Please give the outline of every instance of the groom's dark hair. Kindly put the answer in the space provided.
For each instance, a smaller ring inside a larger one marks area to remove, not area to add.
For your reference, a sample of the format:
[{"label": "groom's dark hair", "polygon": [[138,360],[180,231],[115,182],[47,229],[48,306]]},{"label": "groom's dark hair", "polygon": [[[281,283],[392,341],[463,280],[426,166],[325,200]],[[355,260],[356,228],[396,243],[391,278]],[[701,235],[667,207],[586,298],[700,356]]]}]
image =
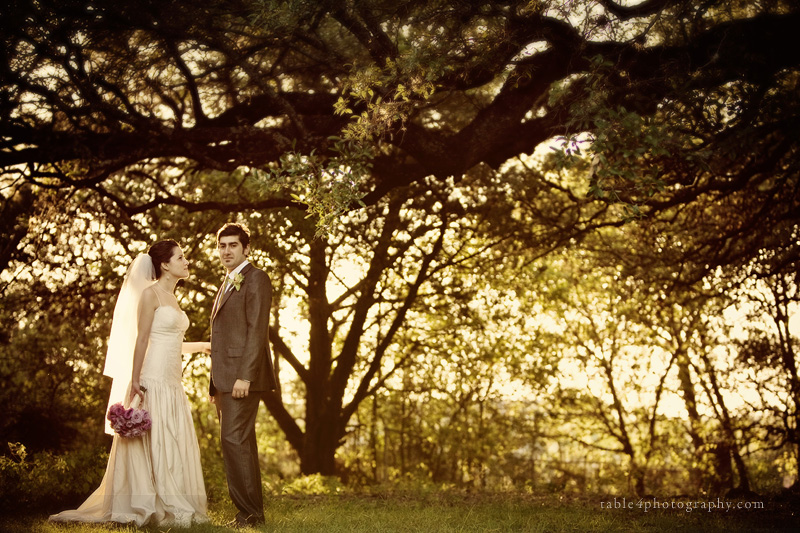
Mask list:
[{"label": "groom's dark hair", "polygon": [[217,233],[216,239],[218,244],[221,237],[230,236],[237,236],[243,248],[247,248],[249,246],[250,238],[250,233],[248,229],[245,225],[238,223],[226,223]]}]

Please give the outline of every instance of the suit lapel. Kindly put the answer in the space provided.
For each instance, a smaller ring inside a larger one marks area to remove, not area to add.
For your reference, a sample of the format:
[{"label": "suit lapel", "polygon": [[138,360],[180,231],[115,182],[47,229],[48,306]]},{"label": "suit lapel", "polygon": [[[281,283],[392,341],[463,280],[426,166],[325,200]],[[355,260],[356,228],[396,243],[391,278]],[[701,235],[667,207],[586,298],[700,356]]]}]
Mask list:
[{"label": "suit lapel", "polygon": [[[235,290],[237,290],[233,287],[230,287],[225,293],[222,298],[218,305],[214,314],[211,319],[212,324],[219,312]],[[243,268],[241,272],[242,276],[246,276],[247,272],[253,268],[253,264],[248,264]],[[222,290],[222,287],[219,288]]]}]

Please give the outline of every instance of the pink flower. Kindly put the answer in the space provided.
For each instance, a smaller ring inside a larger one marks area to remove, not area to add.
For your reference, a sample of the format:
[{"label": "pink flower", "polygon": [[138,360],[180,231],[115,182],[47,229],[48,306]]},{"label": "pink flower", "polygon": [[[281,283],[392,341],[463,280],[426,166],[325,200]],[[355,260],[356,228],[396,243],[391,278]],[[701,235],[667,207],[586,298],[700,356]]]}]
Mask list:
[{"label": "pink flower", "polygon": [[143,409],[124,408],[120,402],[110,406],[107,416],[114,431],[122,437],[129,438],[133,438],[141,436],[151,428],[152,422],[149,413]]}]

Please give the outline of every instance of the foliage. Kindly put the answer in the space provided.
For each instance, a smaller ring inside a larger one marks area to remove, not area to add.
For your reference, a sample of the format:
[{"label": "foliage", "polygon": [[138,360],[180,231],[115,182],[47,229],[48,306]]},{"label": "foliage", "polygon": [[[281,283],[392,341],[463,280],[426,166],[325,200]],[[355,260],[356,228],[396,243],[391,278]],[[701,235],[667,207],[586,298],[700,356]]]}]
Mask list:
[{"label": "foliage", "polygon": [[38,237],[27,244],[23,252],[37,268],[35,275],[22,264],[15,264],[18,274],[17,280],[3,279],[4,305],[0,310],[4,326],[0,342],[0,399],[8,406],[0,426],[0,437],[5,442],[23,441],[30,450],[65,449],[80,433],[89,434],[88,443],[95,447],[103,444],[93,437],[103,422],[103,417],[96,414],[104,411],[108,384],[96,371],[103,361],[104,343],[109,324],[104,320],[112,311],[110,275],[115,266],[113,259],[100,265],[94,262],[102,249],[102,235],[88,230],[91,224],[81,213],[59,212],[63,204],[43,205]]},{"label": "foliage", "polygon": [[104,450],[88,447],[72,452],[56,455],[49,452],[41,452],[31,455],[21,443],[8,443],[9,455],[0,455],[0,511],[7,513],[19,512],[20,509],[56,512],[59,506],[77,505],[91,493],[99,484],[103,476],[108,455]]},{"label": "foliage", "polygon": [[343,491],[343,486],[338,478],[334,477],[325,477],[318,474],[314,474],[309,476],[300,476],[285,485],[281,488],[281,493],[289,495],[333,495]]},{"label": "foliage", "polygon": [[308,206],[306,217],[315,219],[317,230],[315,236],[320,236],[333,228],[340,218],[356,204],[364,206],[360,199],[359,186],[368,176],[371,166],[372,150],[368,147],[341,139],[331,138],[334,143],[330,150],[337,155],[323,159],[313,152],[307,156],[294,152],[284,153],[275,167],[266,170],[252,169],[251,174],[263,190],[276,192],[285,189],[292,191],[291,196],[295,201]]}]

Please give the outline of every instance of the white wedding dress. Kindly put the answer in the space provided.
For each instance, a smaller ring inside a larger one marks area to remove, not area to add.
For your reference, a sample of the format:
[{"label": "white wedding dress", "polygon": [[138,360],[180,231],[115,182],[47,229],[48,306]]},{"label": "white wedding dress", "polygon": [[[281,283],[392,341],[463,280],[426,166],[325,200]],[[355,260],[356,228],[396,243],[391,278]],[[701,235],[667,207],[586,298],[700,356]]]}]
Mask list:
[{"label": "white wedding dress", "polygon": [[142,438],[123,438],[115,434],[105,475],[98,489],[76,510],[68,510],[49,517],[52,522],[107,522],[134,523],[138,526],[148,525],[187,526],[208,521],[206,495],[201,467],[199,449],[188,400],[181,381],[182,373],[181,349],[184,333],[189,326],[189,320],[185,313],[171,306],[160,306],[155,310],[148,347],[140,377],[142,389],[146,389],[143,407],[151,413],[152,429]]}]

